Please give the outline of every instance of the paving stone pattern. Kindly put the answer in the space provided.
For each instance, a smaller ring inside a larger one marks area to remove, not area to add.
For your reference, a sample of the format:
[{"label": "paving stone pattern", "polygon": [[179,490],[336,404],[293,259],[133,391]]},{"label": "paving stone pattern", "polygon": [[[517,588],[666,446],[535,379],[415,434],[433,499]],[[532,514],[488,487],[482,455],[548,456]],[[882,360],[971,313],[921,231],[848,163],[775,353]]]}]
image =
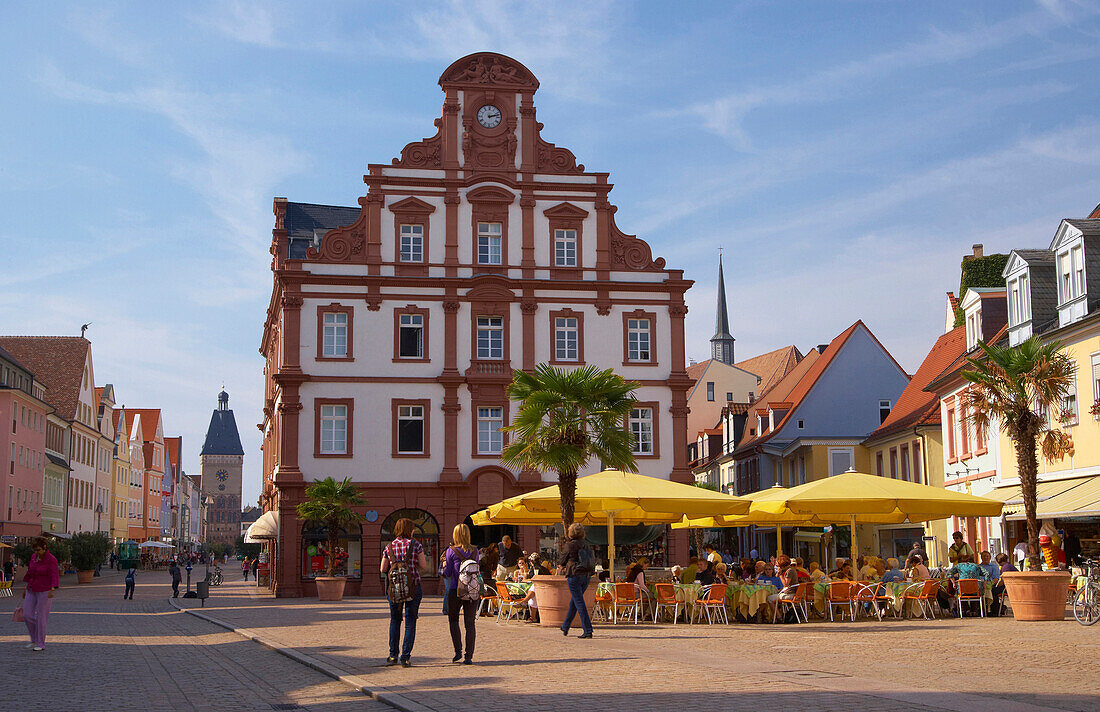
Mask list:
[{"label": "paving stone pattern", "polygon": [[1032,712],[1042,709],[1100,711],[1100,632],[1072,622],[1026,624],[1007,619],[957,619],[785,625],[598,626],[595,640],[564,639],[558,631],[515,622],[503,624],[480,618],[474,667],[451,664],[452,649],[439,597],[426,597],[422,605],[412,669],[386,667],[388,608],[383,600],[354,598],[337,603],[321,603],[313,599],[273,599],[236,580],[216,590],[205,613],[325,662],[336,673],[359,676],[371,690],[392,692],[432,710],[597,710],[602,712],[679,709],[826,710],[907,711],[950,709],[963,711]]},{"label": "paving stone pattern", "polygon": [[28,641],[25,625],[9,620],[22,594],[0,600],[0,710],[23,712],[81,710],[266,710],[283,709],[343,712],[393,709],[369,698],[345,685],[273,651],[170,606],[164,593],[170,590],[166,573],[140,573],[134,600],[122,600],[123,582],[118,573],[108,570],[92,584],[76,586],[75,576],[64,577],[62,589],[55,594],[48,626],[46,651],[34,652],[23,648]]}]

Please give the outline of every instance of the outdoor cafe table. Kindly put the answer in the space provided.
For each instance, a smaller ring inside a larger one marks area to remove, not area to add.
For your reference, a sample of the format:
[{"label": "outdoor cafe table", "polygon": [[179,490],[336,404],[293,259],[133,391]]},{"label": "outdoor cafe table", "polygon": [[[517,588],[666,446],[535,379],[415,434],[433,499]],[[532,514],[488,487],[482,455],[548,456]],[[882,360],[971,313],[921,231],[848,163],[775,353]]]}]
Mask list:
[{"label": "outdoor cafe table", "polygon": [[[920,615],[913,601],[906,604],[904,599],[905,593],[910,587],[914,587],[913,594],[918,593],[913,584],[920,582],[904,581],[885,582],[885,592],[895,612],[901,613],[903,605],[906,605],[905,616]],[[814,584],[814,606],[820,614],[825,612],[825,595],[829,585],[830,581],[821,581]],[[992,593],[993,582],[983,580],[982,593],[987,611],[992,607],[993,597]],[[940,579],[940,585],[944,583],[947,579]]]},{"label": "outdoor cafe table", "polygon": [[734,612],[740,612],[744,618],[750,618],[755,616],[761,605],[767,603],[768,596],[775,594],[779,591],[773,584],[762,584],[731,582],[728,587],[726,597],[727,606]]}]

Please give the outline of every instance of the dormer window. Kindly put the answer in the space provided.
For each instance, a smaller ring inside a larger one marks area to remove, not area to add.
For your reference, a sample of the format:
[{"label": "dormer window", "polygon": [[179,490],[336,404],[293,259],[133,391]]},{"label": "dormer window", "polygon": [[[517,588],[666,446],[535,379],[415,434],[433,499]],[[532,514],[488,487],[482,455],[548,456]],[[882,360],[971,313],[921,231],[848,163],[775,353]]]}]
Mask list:
[{"label": "dormer window", "polygon": [[968,350],[975,348],[982,335],[981,311],[976,311],[966,316],[967,342],[967,346]]},{"label": "dormer window", "polygon": [[1083,249],[1082,245],[1077,245],[1058,255],[1059,293],[1059,304],[1063,304],[1084,295],[1084,272]]},{"label": "dormer window", "polygon": [[1027,273],[1025,272],[1015,279],[1009,280],[1009,310],[1010,326],[1014,326],[1031,320],[1030,287]]}]

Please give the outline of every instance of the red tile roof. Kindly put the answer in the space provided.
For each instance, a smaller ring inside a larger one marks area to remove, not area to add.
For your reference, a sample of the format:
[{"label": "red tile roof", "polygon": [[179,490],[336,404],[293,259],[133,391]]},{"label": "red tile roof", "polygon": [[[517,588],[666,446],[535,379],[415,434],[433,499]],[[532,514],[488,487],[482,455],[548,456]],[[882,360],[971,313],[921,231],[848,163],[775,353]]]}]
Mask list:
[{"label": "red tile roof", "polygon": [[802,360],[803,356],[795,346],[791,345],[735,363],[734,365],[756,375],[762,379],[758,396],[770,389],[792,371],[797,364]]},{"label": "red tile roof", "polygon": [[81,337],[51,336],[0,336],[0,347],[9,352],[46,385],[45,401],[56,409],[58,416],[69,421],[75,420],[84,371],[91,342]]},{"label": "red tile roof", "polygon": [[868,441],[876,440],[921,425],[931,425],[940,423],[939,397],[935,394],[924,390],[929,384],[965,352],[966,342],[965,327],[960,326],[940,336],[905,389],[899,397],[886,420],[868,437]]},{"label": "red tile roof", "polygon": [[182,436],[175,436],[173,437],[165,437],[164,439],[167,451],[169,461],[174,468],[178,469],[180,465],[180,453],[182,441]]},{"label": "red tile roof", "polygon": [[[765,409],[774,402],[786,402],[789,395],[798,384],[821,358],[821,354],[816,350],[810,350],[785,377],[772,386],[770,390],[764,393],[763,397],[751,405],[750,409],[754,407],[760,407]],[[749,424],[745,427],[738,449],[756,441],[759,436],[750,434],[750,429],[754,421],[750,420]]]},{"label": "red tile roof", "polygon": [[156,437],[157,425],[161,416],[161,409],[149,409],[131,408],[127,410],[132,414],[141,416],[142,432],[142,438],[143,442],[153,442]]}]

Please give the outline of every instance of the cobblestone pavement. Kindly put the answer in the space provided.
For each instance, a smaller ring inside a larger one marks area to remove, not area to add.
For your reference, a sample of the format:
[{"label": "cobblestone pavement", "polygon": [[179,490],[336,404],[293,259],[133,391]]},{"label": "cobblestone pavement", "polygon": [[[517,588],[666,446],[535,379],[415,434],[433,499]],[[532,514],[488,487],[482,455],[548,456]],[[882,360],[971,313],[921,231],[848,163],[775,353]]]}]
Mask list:
[{"label": "cobblestone pavement", "polygon": [[371,690],[395,693],[430,710],[540,710],[589,709],[602,712],[680,709],[845,710],[902,712],[947,709],[964,711],[1031,712],[1042,709],[1100,711],[1100,629],[1083,628],[1072,621],[1028,624],[1006,619],[958,619],[783,625],[686,626],[598,625],[594,640],[563,639],[558,631],[515,622],[503,624],[480,618],[474,667],[451,664],[452,650],[439,597],[424,598],[411,669],[386,667],[388,608],[384,600],[352,598],[334,604],[311,599],[274,599],[234,580],[215,590],[203,613],[324,662],[337,673],[357,676]]},{"label": "cobblestone pavement", "polygon": [[34,652],[23,648],[28,641],[25,624],[11,622],[11,613],[21,599],[21,589],[11,598],[0,598],[0,710],[36,711],[103,710],[261,710],[286,709],[343,712],[392,709],[335,680],[235,634],[175,609],[165,599],[170,589],[167,573],[140,572],[134,600],[122,600],[123,583],[120,574],[108,570],[92,584],[76,586],[75,576],[65,576],[52,604],[45,652]]}]

